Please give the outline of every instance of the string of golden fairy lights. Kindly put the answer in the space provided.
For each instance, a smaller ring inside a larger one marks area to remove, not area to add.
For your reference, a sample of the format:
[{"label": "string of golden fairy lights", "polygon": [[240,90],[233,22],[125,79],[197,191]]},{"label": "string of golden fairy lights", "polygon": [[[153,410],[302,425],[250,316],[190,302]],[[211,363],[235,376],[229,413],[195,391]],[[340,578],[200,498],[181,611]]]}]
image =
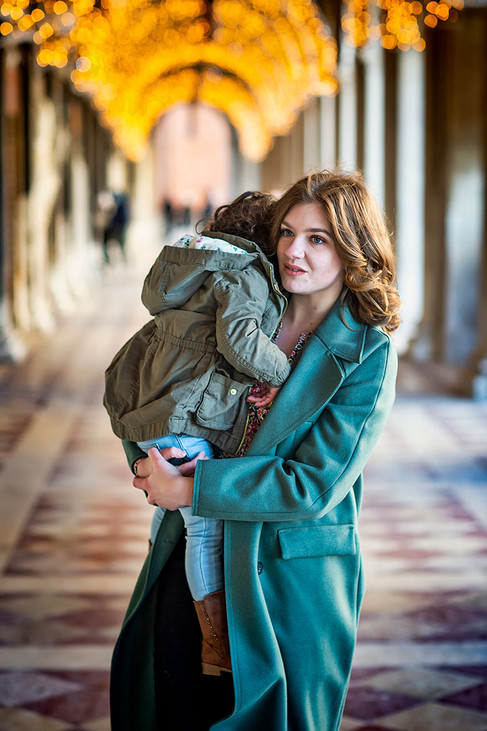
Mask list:
[{"label": "string of golden fairy lights", "polygon": [[[375,0],[375,4],[368,0],[347,0],[346,9],[341,19],[341,25],[348,43],[356,47],[362,47],[370,41],[379,41],[386,50],[398,49],[402,51],[414,50],[421,52],[425,49],[426,45],[422,32],[422,25],[433,28],[445,21],[455,22],[458,17],[458,11],[463,8],[463,0],[434,0],[423,2],[419,0]],[[375,15],[379,15],[379,22],[374,23],[371,18]]]}]

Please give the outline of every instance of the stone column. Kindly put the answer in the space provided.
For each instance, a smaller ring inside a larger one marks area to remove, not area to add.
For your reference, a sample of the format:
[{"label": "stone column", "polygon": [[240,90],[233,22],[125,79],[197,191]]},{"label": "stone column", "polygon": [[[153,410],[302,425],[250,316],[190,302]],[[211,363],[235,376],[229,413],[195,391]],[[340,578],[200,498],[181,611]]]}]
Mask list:
[{"label": "stone column", "polygon": [[307,108],[303,111],[303,172],[310,172],[317,171],[320,167],[320,110],[317,97],[313,97],[309,101]]},{"label": "stone column", "polygon": [[337,149],[337,96],[324,96],[319,99],[319,106],[320,128],[319,136],[320,144],[320,168],[332,170],[336,166],[338,154]]},{"label": "stone column", "polygon": [[404,352],[416,334],[424,310],[424,214],[425,174],[425,144],[424,55],[413,51],[400,53],[398,61],[398,108],[397,121],[396,234],[398,265],[398,284],[403,304],[402,311],[403,322],[395,336],[399,352]]},{"label": "stone column", "polygon": [[411,351],[417,360],[429,360],[446,365],[456,379],[457,390],[462,393],[487,398],[487,237],[486,229],[487,93],[487,48],[485,41],[487,18],[484,9],[466,7],[459,15],[459,22],[434,29],[427,37],[427,112],[426,201],[425,300],[423,323]]},{"label": "stone column", "polygon": [[284,182],[285,187],[292,183],[305,173],[304,159],[304,113],[300,113],[296,122],[291,132],[288,136],[289,145],[288,166],[287,164],[288,174]]},{"label": "stone column", "polygon": [[236,149],[234,157],[234,165],[236,172],[233,195],[236,196],[245,191],[250,190],[261,190],[262,184],[262,173],[261,164],[253,162],[244,156]]},{"label": "stone column", "polygon": [[487,15],[484,8],[472,8],[466,7],[452,31],[443,37],[447,62],[444,72],[448,78],[448,92],[446,96],[446,115],[448,135],[447,212],[445,223],[446,277],[445,287],[446,303],[444,356],[447,363],[466,365],[461,371],[459,387],[478,400],[487,401],[487,187],[486,183],[487,163],[487,47],[485,41],[487,30]]},{"label": "stone column", "polygon": [[385,87],[384,64],[384,52],[379,43],[371,43],[361,54],[364,67],[364,122],[363,171],[365,179],[380,205],[384,208],[385,202]]},{"label": "stone column", "polygon": [[1,192],[2,198],[1,245],[0,329],[0,358],[20,360],[27,351],[21,334],[29,328],[27,273],[26,191],[28,187],[28,152],[26,145],[30,107],[27,102],[30,77],[26,50],[13,46],[2,50],[1,81],[0,88],[1,100],[1,165],[0,174],[2,178]]},{"label": "stone column", "polygon": [[144,156],[135,163],[135,173],[131,204],[131,219],[127,242],[129,255],[133,261],[138,263],[143,269],[147,269],[151,265],[163,243],[160,231],[160,221],[157,207],[155,177],[155,168],[156,160],[152,143]]},{"label": "stone column", "polygon": [[72,284],[74,297],[84,292],[90,279],[90,270],[99,265],[94,261],[99,253],[94,243],[91,225],[90,194],[90,182],[89,167],[85,150],[83,144],[83,132],[87,133],[83,126],[90,124],[89,116],[83,113],[82,105],[78,99],[72,99],[69,108],[70,130],[71,134],[70,145],[70,173],[72,196],[72,200],[70,212],[70,246],[67,255],[67,279]]},{"label": "stone column", "polygon": [[[49,229],[52,224],[55,206],[61,187],[61,165],[65,152],[66,141],[61,132],[56,108],[50,92],[46,87],[47,77],[32,60],[32,84],[31,103],[34,111],[31,128],[32,145],[31,180],[28,195],[28,236],[29,252],[28,261],[29,273],[28,278],[30,313],[33,328],[50,331],[54,328],[53,303],[50,280]],[[77,200],[76,191],[73,187],[73,200]],[[75,175],[73,182],[77,185],[78,179]]]},{"label": "stone column", "polygon": [[340,165],[348,169],[355,169],[357,165],[357,107],[355,65],[355,49],[343,43],[340,53],[339,65],[340,75],[340,87],[338,97],[339,118],[338,125],[338,158]]},{"label": "stone column", "polygon": [[447,362],[455,364],[472,363],[477,370],[473,385],[478,396],[483,388],[487,399],[486,343],[485,338],[486,319],[485,298],[485,283],[482,279],[482,268],[485,264],[486,212],[485,208],[486,192],[486,126],[487,57],[485,41],[487,26],[485,13],[466,8],[460,19],[461,24],[443,39],[443,43],[448,45],[447,65],[444,71],[448,79],[448,92],[446,96],[446,124],[448,132],[447,209],[445,224],[446,277],[445,286],[446,302],[444,357]]},{"label": "stone column", "polygon": [[21,176],[22,167],[20,158],[21,148],[17,135],[21,113],[20,55],[16,48],[5,49],[0,47],[0,360],[20,360],[25,353],[25,347],[13,328],[12,296],[15,264],[15,250],[14,239],[18,234],[20,219],[18,215],[17,204],[22,183]]},{"label": "stone column", "polygon": [[262,185],[264,189],[276,192],[282,191],[304,173],[303,157],[304,153],[304,129],[303,114],[300,114],[294,126],[288,135],[275,138],[273,148],[262,164]]}]

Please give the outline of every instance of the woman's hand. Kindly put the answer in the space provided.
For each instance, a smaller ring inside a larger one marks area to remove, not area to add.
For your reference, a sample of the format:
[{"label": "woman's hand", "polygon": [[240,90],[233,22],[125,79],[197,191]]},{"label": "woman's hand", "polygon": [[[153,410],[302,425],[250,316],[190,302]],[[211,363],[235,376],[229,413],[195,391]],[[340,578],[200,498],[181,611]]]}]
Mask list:
[{"label": "woman's hand", "polygon": [[190,462],[181,465],[182,470],[170,464],[167,460],[173,458],[180,458],[185,456],[184,451],[174,447],[170,447],[160,451],[155,448],[149,449],[148,458],[140,461],[137,467],[137,474],[133,480],[133,486],[146,492],[149,504],[161,506],[169,510],[173,510],[192,504],[193,490],[193,478],[187,475],[193,475],[195,466],[200,454]]},{"label": "woman's hand", "polygon": [[[148,457],[141,457],[135,461],[133,470],[136,476],[144,478],[149,476],[153,470],[150,458]],[[162,456],[167,460],[175,458],[182,459],[187,455],[182,449],[172,446],[173,447],[164,448],[161,452]],[[184,464],[187,465],[192,465],[192,471],[184,471],[185,476],[194,474],[195,465],[199,455],[190,462]]]}]

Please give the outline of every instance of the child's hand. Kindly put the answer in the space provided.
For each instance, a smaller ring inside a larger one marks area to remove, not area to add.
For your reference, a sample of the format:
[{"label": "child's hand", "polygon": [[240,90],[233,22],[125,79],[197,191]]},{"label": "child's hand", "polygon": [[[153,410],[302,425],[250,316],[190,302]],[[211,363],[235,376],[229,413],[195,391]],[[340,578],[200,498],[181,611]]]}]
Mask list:
[{"label": "child's hand", "polygon": [[268,384],[264,383],[260,385],[258,393],[255,393],[257,389],[253,388],[253,393],[247,397],[247,402],[252,403],[258,408],[260,408],[269,405],[273,400],[279,391],[279,387],[273,387]]}]

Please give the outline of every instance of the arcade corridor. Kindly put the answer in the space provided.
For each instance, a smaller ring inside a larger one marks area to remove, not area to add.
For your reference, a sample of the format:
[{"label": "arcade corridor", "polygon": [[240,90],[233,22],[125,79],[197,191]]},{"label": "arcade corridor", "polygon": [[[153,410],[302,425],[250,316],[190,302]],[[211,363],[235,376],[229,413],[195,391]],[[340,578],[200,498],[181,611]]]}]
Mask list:
[{"label": "arcade corridor", "polygon": [[[127,602],[146,550],[151,509],[131,486],[130,474],[101,403],[104,369],[116,349],[146,318],[138,297],[146,261],[133,269],[114,266],[100,275],[96,296],[86,297],[82,307],[66,316],[54,335],[35,339],[23,365],[0,365],[0,514],[1,548],[0,610],[0,731],[109,731],[107,686],[110,655]],[[487,640],[485,636],[486,486],[487,405],[434,393],[414,392],[422,383],[402,365],[401,389],[386,431],[368,467],[366,495],[361,524],[368,582],[351,685],[342,731],[482,731],[487,729]]]}]

